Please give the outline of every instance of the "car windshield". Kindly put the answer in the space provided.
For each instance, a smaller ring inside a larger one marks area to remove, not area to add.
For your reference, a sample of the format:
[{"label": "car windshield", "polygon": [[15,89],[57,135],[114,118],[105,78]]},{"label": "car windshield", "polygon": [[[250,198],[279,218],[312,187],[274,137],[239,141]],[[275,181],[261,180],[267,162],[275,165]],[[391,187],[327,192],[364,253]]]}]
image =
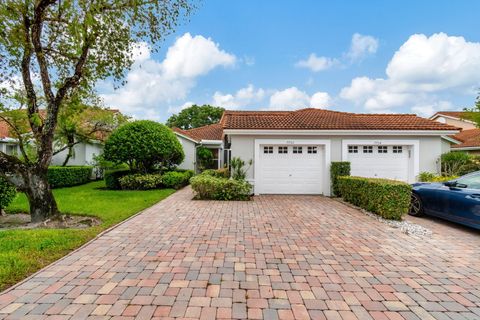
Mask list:
[{"label": "car windshield", "polygon": [[458,178],[455,182],[460,185],[464,185],[467,188],[476,189],[480,189],[480,174],[478,173],[474,173],[476,174],[472,174],[468,175]]}]

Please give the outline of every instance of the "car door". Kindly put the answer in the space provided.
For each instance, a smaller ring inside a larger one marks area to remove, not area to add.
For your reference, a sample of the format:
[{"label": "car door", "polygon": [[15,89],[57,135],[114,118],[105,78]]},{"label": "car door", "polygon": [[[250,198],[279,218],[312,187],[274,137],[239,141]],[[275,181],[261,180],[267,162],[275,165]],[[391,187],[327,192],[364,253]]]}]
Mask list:
[{"label": "car door", "polygon": [[443,206],[442,214],[445,218],[465,224],[474,225],[480,225],[480,174],[476,173],[475,174],[467,175],[456,180],[455,184],[449,187],[449,191],[443,194],[443,198],[441,202]]}]

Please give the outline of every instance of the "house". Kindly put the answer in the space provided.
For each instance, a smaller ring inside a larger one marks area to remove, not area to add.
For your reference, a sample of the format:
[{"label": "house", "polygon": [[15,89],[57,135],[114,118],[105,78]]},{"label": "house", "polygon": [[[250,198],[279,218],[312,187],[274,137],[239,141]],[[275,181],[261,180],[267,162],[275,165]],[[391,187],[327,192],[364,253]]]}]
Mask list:
[{"label": "house", "polygon": [[[91,139],[87,141],[77,143],[73,148],[73,153],[66,165],[93,165],[95,162],[95,157],[103,153],[103,143],[107,136],[106,136],[105,132],[100,131],[95,133],[95,139]],[[12,136],[10,126],[4,121],[0,121],[0,151],[12,155],[20,155],[20,150],[17,139]],[[67,157],[68,150],[63,150],[52,157],[51,165],[62,165]],[[114,114],[119,113],[119,110],[109,110]],[[42,117],[44,115],[43,110],[39,110]]]},{"label": "house", "polygon": [[225,162],[223,138],[223,126],[219,123],[188,130],[184,130],[177,128],[173,128],[174,131],[183,147],[185,154],[185,159],[179,166],[180,169],[197,170],[197,148],[201,146],[208,148],[212,151],[214,159],[213,159],[216,164],[215,168],[222,168]]},{"label": "house", "polygon": [[480,154],[480,129],[476,127],[476,123],[468,119],[468,113],[461,111],[439,111],[429,118],[432,120],[458,127],[462,129],[459,133],[451,136],[443,136],[445,140],[449,141],[451,150],[462,151],[474,154]]},{"label": "house", "polygon": [[[359,114],[308,108],[294,111],[225,111],[219,123],[215,127],[215,140],[222,143],[217,146],[219,151],[223,149],[223,160],[219,159],[219,167],[222,162],[228,165],[230,157],[239,157],[246,161],[253,159],[253,165],[247,170],[247,178],[254,186],[254,194],[319,194],[330,195],[330,162],[335,161],[350,161],[352,175],[359,176],[395,179],[408,182],[414,182],[421,171],[438,172],[437,160],[449,143],[441,137],[459,133],[459,127],[419,117],[412,114]],[[203,127],[176,133],[195,140],[194,145],[199,145],[210,140],[208,135],[202,135],[211,129]],[[189,159],[195,156],[190,154]]]}]

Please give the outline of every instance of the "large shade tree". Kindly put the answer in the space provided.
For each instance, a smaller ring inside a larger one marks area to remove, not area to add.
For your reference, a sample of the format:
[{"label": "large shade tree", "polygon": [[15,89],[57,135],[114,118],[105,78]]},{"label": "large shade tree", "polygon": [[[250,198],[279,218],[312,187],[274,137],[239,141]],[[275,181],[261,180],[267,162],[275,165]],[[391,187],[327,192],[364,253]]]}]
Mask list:
[{"label": "large shade tree", "polygon": [[166,125],[170,127],[175,127],[186,130],[201,127],[207,125],[218,123],[222,116],[224,111],[224,108],[207,105],[191,105],[193,106],[184,109],[180,112],[171,116],[167,121]]},{"label": "large shade tree", "polygon": [[[58,214],[57,205],[47,181],[47,170],[53,155],[55,134],[61,110],[70,106],[66,101],[75,95],[82,96],[93,91],[97,80],[112,79],[117,85],[121,85],[124,73],[132,65],[135,46],[142,42],[148,42],[154,51],[160,40],[174,28],[180,20],[192,11],[194,5],[188,0],[3,0],[0,4],[0,103],[2,114],[9,110],[25,108],[30,135],[23,140],[22,128],[18,128],[14,117],[4,117],[19,138],[20,157],[0,153],[0,174],[25,193],[29,201],[32,221],[41,221]],[[35,155],[29,154],[26,141],[35,143]],[[11,94],[12,90],[24,92],[19,100],[16,94]]]}]

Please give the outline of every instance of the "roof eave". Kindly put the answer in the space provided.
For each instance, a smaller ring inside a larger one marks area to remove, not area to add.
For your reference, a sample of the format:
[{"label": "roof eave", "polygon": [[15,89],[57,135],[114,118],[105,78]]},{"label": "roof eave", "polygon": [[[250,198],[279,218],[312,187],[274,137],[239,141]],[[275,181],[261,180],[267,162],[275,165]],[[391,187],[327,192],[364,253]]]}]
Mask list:
[{"label": "roof eave", "polygon": [[343,130],[345,129],[337,130],[312,130],[304,129],[300,130],[296,129],[224,129],[224,134],[251,135],[309,135],[313,134],[336,135],[411,135],[434,136],[453,135],[459,132],[459,130]]}]

